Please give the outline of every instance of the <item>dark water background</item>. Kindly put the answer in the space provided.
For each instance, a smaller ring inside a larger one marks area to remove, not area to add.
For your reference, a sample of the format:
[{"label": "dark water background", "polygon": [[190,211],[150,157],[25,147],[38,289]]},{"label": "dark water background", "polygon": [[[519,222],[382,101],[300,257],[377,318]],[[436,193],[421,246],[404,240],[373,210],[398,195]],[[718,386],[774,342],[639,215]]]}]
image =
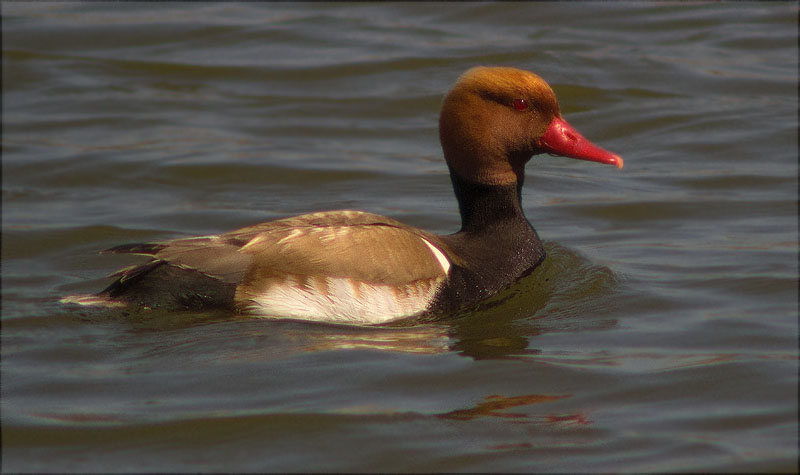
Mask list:
[{"label": "dark water background", "polygon": [[[798,471],[797,3],[651,3],[243,4],[2,2],[2,470],[16,471]],[[377,212],[442,234],[458,230],[457,210],[438,144],[437,119],[441,96],[465,69],[482,63],[535,70],[554,86],[566,118],[589,138],[625,157],[624,170],[545,155],[529,164],[523,205],[550,254],[544,267],[485,306],[451,321],[386,328],[363,328],[248,319],[221,314],[94,313],[57,304],[59,296],[101,290],[111,272],[138,259],[95,253],[121,243],[220,232],[286,215],[325,209],[352,208]]]}]

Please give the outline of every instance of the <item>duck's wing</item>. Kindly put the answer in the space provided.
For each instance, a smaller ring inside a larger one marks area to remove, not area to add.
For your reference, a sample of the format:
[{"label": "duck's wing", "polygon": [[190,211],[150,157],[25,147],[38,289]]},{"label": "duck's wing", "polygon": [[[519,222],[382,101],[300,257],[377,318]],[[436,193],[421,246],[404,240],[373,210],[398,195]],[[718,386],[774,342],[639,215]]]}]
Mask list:
[{"label": "duck's wing", "polygon": [[240,252],[253,258],[237,289],[235,298],[237,308],[250,314],[331,321],[377,323],[420,313],[427,307],[446,278],[453,261],[444,243],[436,236],[379,215],[350,211],[339,211],[299,216],[237,231],[228,236],[245,236],[251,238],[242,247]]},{"label": "duck's wing", "polygon": [[179,239],[154,243],[117,246],[104,252],[137,254],[151,257],[151,262],[123,269],[112,275],[119,279],[108,288],[116,295],[131,295],[135,289],[128,287],[129,283],[139,285],[151,278],[163,280],[163,285],[179,286],[179,282],[171,284],[161,274],[180,280],[179,272],[194,281],[202,277],[203,288],[210,279],[235,288],[237,307],[242,308],[278,287],[295,286],[314,292],[321,298],[337,298],[326,294],[332,285],[346,283],[354,289],[363,284],[370,288],[391,289],[395,292],[413,292],[439,284],[448,273],[454,258],[439,237],[379,215],[355,211],[329,211],[276,220],[218,235]]},{"label": "duck's wing", "polygon": [[241,244],[234,240],[226,239],[221,235],[178,239],[153,243],[120,245],[102,252],[107,253],[126,253],[149,256],[153,259],[145,264],[128,267],[115,272],[111,277],[118,277],[121,283],[142,276],[159,265],[164,264],[181,269],[195,271],[225,283],[235,284],[241,281],[243,275],[251,261],[251,257],[240,252]]},{"label": "duck's wing", "polygon": [[293,274],[337,277],[384,285],[399,285],[412,281],[445,275],[450,267],[448,252],[438,237],[388,218],[369,213],[350,211],[337,211],[298,216],[232,232],[221,237],[231,239],[250,238],[241,247],[240,254],[253,257],[244,281],[255,279],[260,275],[272,275]]}]

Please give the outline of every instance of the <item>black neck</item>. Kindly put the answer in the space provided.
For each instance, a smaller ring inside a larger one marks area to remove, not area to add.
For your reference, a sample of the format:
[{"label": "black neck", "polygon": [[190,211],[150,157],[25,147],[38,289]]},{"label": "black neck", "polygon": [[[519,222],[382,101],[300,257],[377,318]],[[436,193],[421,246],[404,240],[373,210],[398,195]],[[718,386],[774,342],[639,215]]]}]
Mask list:
[{"label": "black neck", "polygon": [[521,206],[522,176],[515,184],[499,185],[490,185],[466,181],[451,171],[451,178],[458,203],[462,222],[461,232],[479,232],[511,223],[518,225],[522,222],[529,226]]},{"label": "black neck", "polygon": [[456,256],[459,261],[450,272],[448,283],[437,298],[439,309],[450,310],[474,304],[505,287],[530,272],[543,260],[545,253],[537,234],[525,217],[521,205],[521,180],[507,185],[487,185],[464,180],[451,171],[451,177],[458,202],[462,221],[462,229],[457,233],[441,237],[447,244],[452,256]]}]

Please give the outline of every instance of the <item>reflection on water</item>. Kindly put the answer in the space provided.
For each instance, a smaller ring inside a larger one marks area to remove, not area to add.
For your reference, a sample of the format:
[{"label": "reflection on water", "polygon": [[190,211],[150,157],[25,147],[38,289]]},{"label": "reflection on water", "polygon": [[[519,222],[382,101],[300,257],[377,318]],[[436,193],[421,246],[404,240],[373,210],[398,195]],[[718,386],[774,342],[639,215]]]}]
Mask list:
[{"label": "reflection on water", "polygon": [[397,352],[427,354],[444,353],[450,350],[451,339],[445,326],[425,325],[405,328],[353,330],[347,330],[339,332],[318,333],[307,343],[306,350],[311,351],[352,350],[362,349]]},{"label": "reflection on water", "polygon": [[476,359],[491,359],[538,354],[534,338],[544,332],[585,330],[588,325],[598,329],[612,329],[615,325],[615,319],[602,319],[600,314],[620,305],[615,301],[618,280],[609,269],[592,263],[578,253],[551,242],[545,242],[547,258],[539,268],[501,293],[485,302],[468,314],[452,322],[451,332],[454,342],[452,349]]},{"label": "reflection on water", "polygon": [[[544,403],[570,397],[570,395],[560,395],[556,396],[544,395],[527,395],[507,397],[500,395],[491,395],[486,397],[484,401],[472,408],[456,410],[438,416],[445,419],[466,420],[470,420],[482,417],[515,418],[528,418],[531,416],[526,413],[519,413],[501,412],[507,409],[522,406]],[[558,416],[544,416],[553,420],[557,420]]]}]

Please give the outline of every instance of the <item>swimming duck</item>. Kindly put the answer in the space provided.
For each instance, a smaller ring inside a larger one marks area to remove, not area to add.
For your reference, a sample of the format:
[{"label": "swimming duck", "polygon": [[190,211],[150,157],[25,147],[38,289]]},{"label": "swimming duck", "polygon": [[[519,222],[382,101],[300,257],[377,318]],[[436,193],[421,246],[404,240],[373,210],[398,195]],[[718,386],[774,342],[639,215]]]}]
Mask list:
[{"label": "swimming duck", "polygon": [[437,235],[376,214],[349,210],[316,212],[267,222],[221,234],[141,244],[120,245],[103,252],[149,255],[150,261],[111,274],[116,280],[99,294],[67,297],[61,301],[86,305],[131,306],[168,309],[226,308],[250,316],[358,324],[379,324],[410,317],[451,312],[486,299],[532,271],[546,258],[542,243],[523,213],[521,198],[525,164],[536,154],[546,153],[623,167],[623,159],[587,140],[562,118],[554,91],[542,78],[531,72],[505,67],[474,67],[461,76],[444,99],[439,120],[440,141],[460,210],[462,226],[454,235]]}]

